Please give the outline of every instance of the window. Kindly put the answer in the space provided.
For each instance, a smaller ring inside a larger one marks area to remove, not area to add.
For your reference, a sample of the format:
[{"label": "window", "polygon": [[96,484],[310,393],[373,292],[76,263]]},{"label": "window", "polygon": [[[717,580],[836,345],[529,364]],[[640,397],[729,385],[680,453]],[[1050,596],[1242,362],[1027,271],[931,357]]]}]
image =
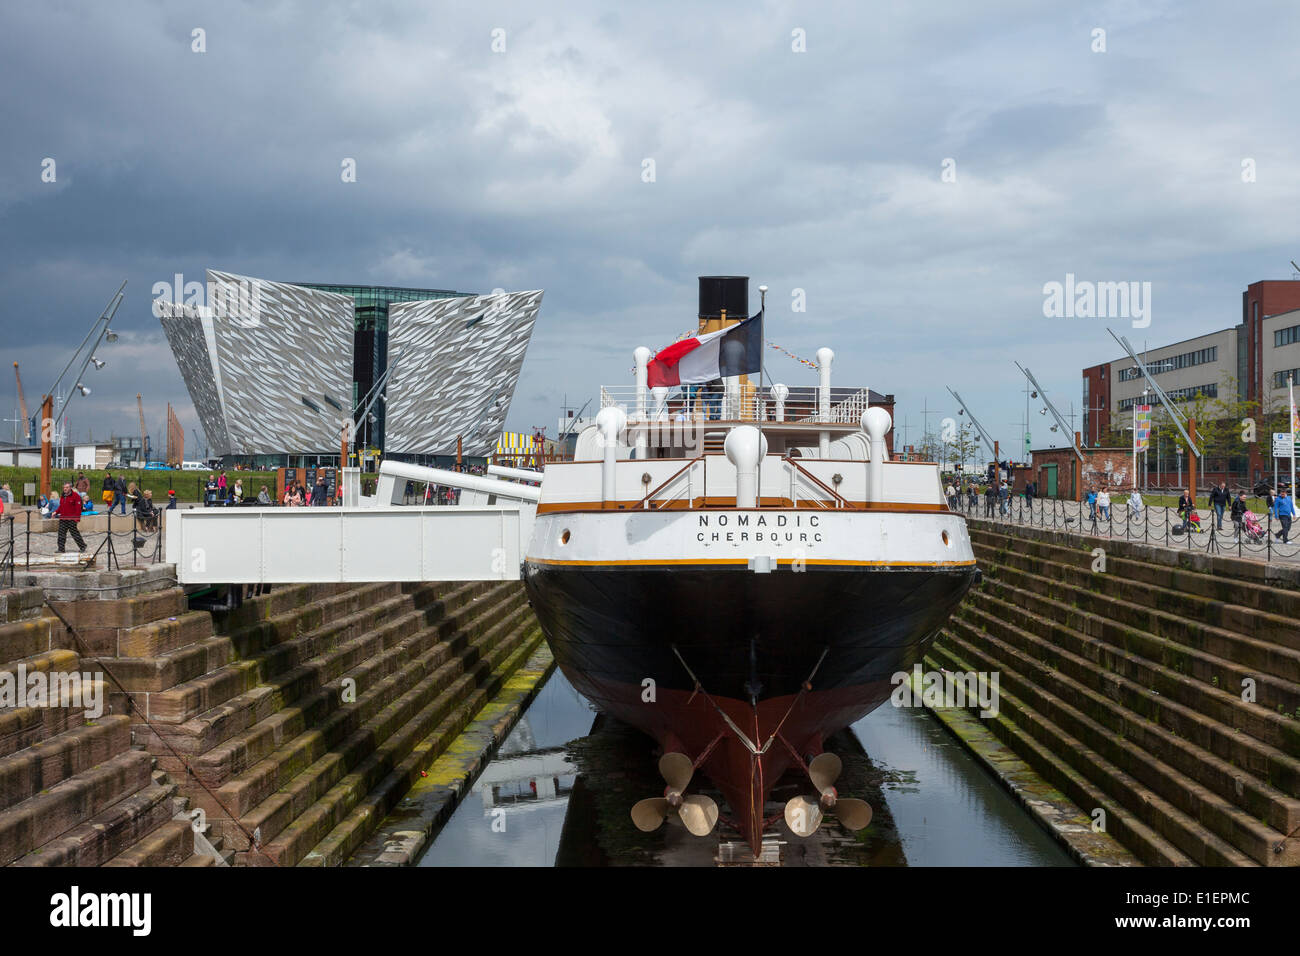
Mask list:
[{"label": "window", "polygon": [[[1146,363],[1148,371],[1153,375],[1217,361],[1217,346],[1210,347],[1174,356],[1159,358]],[[1128,381],[1140,378],[1142,374],[1136,365],[1119,370],[1119,381]]]},{"label": "window", "polygon": [[1298,342],[1300,342],[1300,325],[1296,325],[1288,328],[1275,330],[1275,347],[1279,347]]},{"label": "window", "polygon": [[[1199,394],[1209,398],[1217,398],[1217,384],[1212,384],[1203,385],[1171,390],[1165,393],[1169,400],[1175,402],[1181,402],[1191,400]],[[1139,397],[1120,399],[1117,405],[1118,411],[1126,411],[1131,409],[1134,405],[1143,404],[1143,399]],[[1159,401],[1154,395],[1149,395],[1146,402],[1154,405]]]},{"label": "window", "polygon": [[1273,389],[1279,389],[1288,387],[1288,376],[1294,381],[1300,384],[1300,368],[1295,369],[1275,371],[1273,378]]}]

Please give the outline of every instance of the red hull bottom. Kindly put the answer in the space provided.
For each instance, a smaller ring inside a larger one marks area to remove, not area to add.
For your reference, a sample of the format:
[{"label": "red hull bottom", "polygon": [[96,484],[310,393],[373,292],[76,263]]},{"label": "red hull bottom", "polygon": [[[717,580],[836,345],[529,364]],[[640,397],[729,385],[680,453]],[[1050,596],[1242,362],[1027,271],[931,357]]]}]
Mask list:
[{"label": "red hull bottom", "polygon": [[[759,700],[756,707],[748,701],[668,689],[657,689],[654,701],[643,700],[643,687],[597,680],[561,667],[569,681],[599,708],[655,738],[664,752],[680,752],[695,760],[709,751],[699,769],[718,787],[729,805],[735,823],[756,856],[760,854],[765,823],[764,809],[769,791],[796,762],[790,747],[805,761],[822,751],[825,738],[857,721],[889,698],[894,686],[889,681]],[[762,753],[755,754],[739,734],[743,733]],[[718,711],[722,710],[736,727],[731,727]],[[814,795],[810,782],[807,793]]]}]

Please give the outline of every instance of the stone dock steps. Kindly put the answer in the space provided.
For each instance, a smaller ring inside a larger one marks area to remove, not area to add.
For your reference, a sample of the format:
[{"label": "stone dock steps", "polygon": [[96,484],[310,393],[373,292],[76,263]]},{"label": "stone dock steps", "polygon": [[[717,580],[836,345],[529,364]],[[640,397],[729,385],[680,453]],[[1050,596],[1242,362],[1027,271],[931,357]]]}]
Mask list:
[{"label": "stone dock steps", "polygon": [[[190,610],[188,595],[157,565],[140,576],[139,594],[122,585],[130,573],[101,571],[62,576],[55,592],[32,588],[0,592],[0,670],[24,666],[31,673],[104,673],[99,686],[109,711],[97,720],[70,706],[0,709],[0,866],[87,866],[340,865],[371,835],[428,764],[446,749],[535,649],[542,637],[520,582],[321,584],[278,585],[230,610]],[[45,592],[77,632],[78,641],[42,602]]]},{"label": "stone dock steps", "polygon": [[[448,714],[489,677],[494,663],[505,657],[520,639],[516,634],[531,615],[519,585],[506,585],[479,600],[480,613],[449,641],[443,641],[407,665],[402,678],[410,687],[342,742],[325,753],[250,813],[244,821],[247,828],[260,827],[265,855],[279,865],[295,865]],[[239,846],[239,836],[231,832],[232,845]]]},{"label": "stone dock steps", "polygon": [[359,800],[350,800],[351,811],[339,801],[333,804],[326,802],[330,815],[327,821],[339,821],[297,864],[301,866],[341,866],[370,836],[416,781],[423,765],[448,748],[479,711],[494,698],[512,675],[525,664],[542,641],[541,627],[529,612],[503,645],[492,652],[486,660],[488,666],[500,661],[485,680],[480,672],[461,679],[475,681],[475,689],[451,708],[440,709],[447,716]]},{"label": "stone dock steps", "polygon": [[[956,671],[998,672],[1002,711],[988,728],[1087,811],[1100,807],[1106,811],[1107,829],[1146,863],[1157,865],[1300,865],[1300,671],[1295,627],[1285,630],[1286,615],[1300,611],[1300,591],[1252,580],[1252,568],[1233,578],[1233,563],[1219,565],[1213,573],[1163,562],[1132,546],[1107,549],[1105,572],[1093,572],[1093,545],[970,523],[971,539],[985,579],[964,601],[930,653],[931,664]],[[1252,681],[1256,700],[1241,692],[1245,679]]]},{"label": "stone dock steps", "polygon": [[[44,673],[51,683],[46,705],[0,708],[0,866],[99,865],[150,837],[172,817],[175,786],[161,786],[152,779],[152,756],[133,747],[130,717],[107,712],[96,718],[86,717],[87,702],[67,699],[71,685],[61,678],[84,672],[94,674],[99,668],[81,658],[63,624],[45,607],[42,588],[28,587],[0,592],[0,672]],[[173,595],[141,602],[152,607],[133,621],[125,610],[109,623],[142,624],[160,606],[175,609],[183,606]],[[92,610],[73,606],[84,602],[59,602],[71,618],[93,619]],[[109,684],[93,677],[90,684],[106,709],[110,703]],[[106,633],[94,633],[95,640],[107,641]]]},{"label": "stone dock steps", "polygon": [[[993,734],[1027,762],[1046,780],[1060,790],[1090,816],[1098,809],[1104,810],[1106,832],[1118,839],[1145,864],[1156,866],[1194,866],[1195,861],[1138,816],[1122,812],[1121,801],[1091,778],[1098,776],[1093,769],[1101,764],[1107,777],[1124,780],[1125,776],[1117,768],[1105,766],[1104,757],[1089,755],[1085,746],[1048,722],[1035,719],[1015,696],[999,689],[999,717],[984,722]],[[945,633],[927,656],[927,665],[962,672],[979,670],[979,663],[961,658],[962,644]],[[1083,762],[1083,772],[1062,748],[1093,758]]]}]

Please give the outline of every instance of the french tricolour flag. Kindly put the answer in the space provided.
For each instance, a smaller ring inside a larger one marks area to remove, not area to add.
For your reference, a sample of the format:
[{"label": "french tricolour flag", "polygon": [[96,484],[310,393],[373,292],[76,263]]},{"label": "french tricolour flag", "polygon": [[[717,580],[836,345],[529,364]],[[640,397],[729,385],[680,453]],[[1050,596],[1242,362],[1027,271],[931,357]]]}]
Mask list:
[{"label": "french tricolour flag", "polygon": [[648,365],[648,387],[656,387],[707,383],[720,378],[757,373],[761,369],[763,336],[762,324],[763,316],[761,312],[755,316],[723,330],[681,340],[659,351]]}]

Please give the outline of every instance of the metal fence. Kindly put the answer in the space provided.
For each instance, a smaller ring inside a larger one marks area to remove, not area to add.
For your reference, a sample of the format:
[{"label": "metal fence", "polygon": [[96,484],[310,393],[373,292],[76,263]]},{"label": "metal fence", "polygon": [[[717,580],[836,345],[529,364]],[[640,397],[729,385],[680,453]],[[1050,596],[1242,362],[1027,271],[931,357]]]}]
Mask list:
[{"label": "metal fence", "polygon": [[1262,533],[1253,536],[1243,525],[1232,521],[1226,507],[1222,518],[1223,530],[1218,530],[1219,514],[1214,508],[1195,509],[1200,518],[1199,527],[1188,528],[1188,522],[1175,509],[1164,506],[1145,506],[1140,509],[1129,508],[1127,504],[1114,504],[1105,509],[1082,502],[1038,498],[1030,504],[1022,497],[1011,498],[1004,503],[994,500],[990,506],[985,496],[978,496],[976,504],[971,507],[968,496],[962,494],[958,510],[973,517],[1075,533],[1137,541],[1145,543],[1267,561],[1293,561],[1300,557],[1300,524],[1293,526],[1285,542],[1282,522],[1270,515],[1255,515]]},{"label": "metal fence", "polygon": [[0,519],[0,532],[4,532],[0,544],[0,567],[0,588],[12,588],[14,584],[14,561],[15,549],[14,516],[6,516]]},{"label": "metal fence", "polygon": [[[161,512],[155,512],[152,520],[133,513],[115,518],[110,512],[107,516],[107,530],[81,532],[87,546],[84,556],[87,561],[93,560],[98,568],[109,570],[139,567],[162,561],[163,555],[162,524]],[[12,588],[16,569],[30,570],[60,566],[57,556],[58,531],[33,530],[32,512],[23,528],[15,528],[15,518],[6,515],[3,541],[0,545],[0,585]],[[70,533],[64,542],[67,549],[75,551],[77,546]]]}]

